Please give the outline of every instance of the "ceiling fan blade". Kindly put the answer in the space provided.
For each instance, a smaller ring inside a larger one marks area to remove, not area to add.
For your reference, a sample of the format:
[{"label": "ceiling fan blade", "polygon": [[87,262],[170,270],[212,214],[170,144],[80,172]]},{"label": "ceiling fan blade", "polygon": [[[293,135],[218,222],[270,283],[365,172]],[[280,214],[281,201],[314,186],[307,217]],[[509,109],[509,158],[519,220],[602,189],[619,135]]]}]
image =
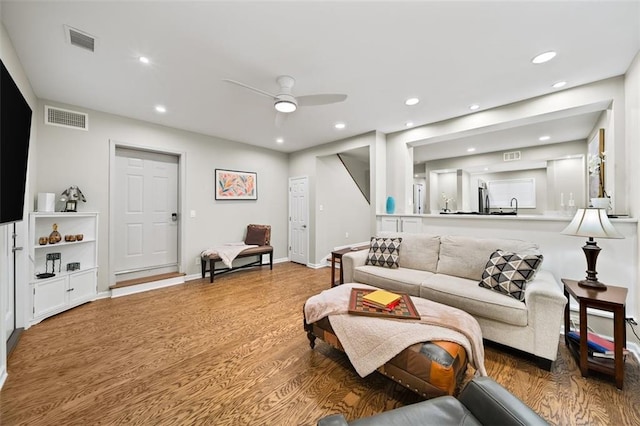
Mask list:
[{"label": "ceiling fan blade", "polygon": [[310,106],[323,105],[342,102],[347,99],[347,95],[343,94],[317,94],[313,95],[297,96],[296,99],[299,106]]},{"label": "ceiling fan blade", "polygon": [[282,127],[282,126],[286,120],[289,114],[287,113],[277,112],[275,116],[275,126],[278,128]]},{"label": "ceiling fan blade", "polygon": [[254,92],[270,98],[275,100],[276,96],[267,92],[237,81],[228,79],[223,79],[222,81],[237,85],[244,88],[248,89]]}]

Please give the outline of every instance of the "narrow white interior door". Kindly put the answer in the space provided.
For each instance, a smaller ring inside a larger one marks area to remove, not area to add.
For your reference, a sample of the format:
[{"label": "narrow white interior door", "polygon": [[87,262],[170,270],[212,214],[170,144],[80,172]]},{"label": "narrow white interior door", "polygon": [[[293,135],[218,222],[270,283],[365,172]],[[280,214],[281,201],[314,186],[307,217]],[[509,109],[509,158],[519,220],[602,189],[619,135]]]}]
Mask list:
[{"label": "narrow white interior door", "polygon": [[15,307],[14,301],[15,293],[15,285],[14,276],[15,272],[14,263],[14,253],[12,249],[15,247],[15,240],[13,237],[15,230],[15,225],[7,225],[2,227],[2,239],[5,246],[5,250],[0,252],[6,254],[6,258],[2,259],[0,265],[4,263],[6,266],[1,268],[4,273],[2,280],[6,283],[4,299],[4,309],[5,337],[4,341],[6,342],[14,331]]},{"label": "narrow white interior door", "polygon": [[114,204],[115,222],[115,251],[114,268],[115,274],[173,267],[177,268],[178,262],[178,157],[159,153],[117,148],[116,152]]},{"label": "narrow white interior door", "polygon": [[289,257],[292,262],[301,263],[306,265],[308,262],[308,236],[309,232],[308,225],[308,177],[301,177],[299,178],[291,178],[289,181],[290,194],[289,201],[290,216],[289,227]]}]

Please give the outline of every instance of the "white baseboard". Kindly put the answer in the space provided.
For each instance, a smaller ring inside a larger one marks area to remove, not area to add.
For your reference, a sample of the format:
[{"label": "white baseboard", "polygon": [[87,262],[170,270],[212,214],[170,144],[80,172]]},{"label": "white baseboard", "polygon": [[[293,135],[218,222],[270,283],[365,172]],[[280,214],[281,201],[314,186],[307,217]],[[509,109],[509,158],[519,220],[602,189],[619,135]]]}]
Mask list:
[{"label": "white baseboard", "polygon": [[626,348],[628,349],[630,354],[633,354],[636,359],[636,361],[640,362],[640,346],[632,342],[627,342],[626,344]]},{"label": "white baseboard", "polygon": [[111,298],[113,298],[130,295],[143,292],[162,288],[175,285],[184,284],[186,278],[182,275],[177,277],[131,286],[111,289]]},{"label": "white baseboard", "polygon": [[103,291],[98,293],[95,298],[94,300],[109,298],[111,298],[111,290],[106,290],[108,291]]}]

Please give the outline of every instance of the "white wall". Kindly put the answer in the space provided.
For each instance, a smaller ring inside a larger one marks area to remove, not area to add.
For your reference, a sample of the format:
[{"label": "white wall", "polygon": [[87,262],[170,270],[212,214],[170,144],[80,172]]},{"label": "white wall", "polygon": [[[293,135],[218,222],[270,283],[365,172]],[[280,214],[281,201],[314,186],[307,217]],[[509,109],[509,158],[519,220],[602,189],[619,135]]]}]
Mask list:
[{"label": "white wall", "polygon": [[435,196],[436,204],[430,207],[431,210],[443,210],[447,204],[444,198],[451,199],[448,204],[448,209],[452,211],[458,210],[457,190],[458,190],[457,184],[458,180],[456,171],[441,173],[438,174],[437,183],[438,184]]},{"label": "white wall", "polygon": [[[575,213],[575,209],[589,206],[585,195],[587,190],[585,181],[580,179],[575,179],[576,176],[585,176],[585,157],[580,158],[566,158],[554,160],[547,162],[546,209],[547,212],[556,212],[559,214],[566,214]],[[575,208],[571,209],[569,205],[572,198]]]},{"label": "white wall", "polygon": [[[0,388],[7,377],[6,361],[7,359],[6,346],[4,338],[8,326],[5,322],[5,314],[8,304],[14,302],[7,298],[9,287],[13,285],[13,280],[8,273],[8,262],[12,261],[12,255],[9,244],[12,229],[11,225],[0,225],[0,335],[2,339],[0,345]],[[35,95],[4,26],[0,22],[0,57],[31,109],[35,112],[37,100]],[[24,327],[26,311],[22,308],[26,306],[27,277],[25,272],[27,268],[26,250],[16,252],[16,309],[15,314],[17,327]],[[27,183],[25,199],[25,213],[28,205],[29,193],[33,193],[34,181],[33,176],[36,172],[35,164],[37,140],[36,115],[34,114],[32,118],[28,168],[31,177],[27,175]],[[17,222],[17,245],[26,246],[26,235],[27,221]]]},{"label": "white wall", "polygon": [[370,227],[370,206],[349,174],[336,155],[317,157],[317,176],[323,177],[317,181],[316,198],[316,203],[318,207],[316,225],[316,248],[318,256],[328,256],[335,247],[368,241],[371,236]]},{"label": "white wall", "polygon": [[[640,156],[640,51],[636,56],[625,76],[625,103],[627,118],[625,121],[626,129],[625,138],[625,144],[628,153],[625,164],[628,176],[626,181],[625,192],[628,192],[630,203],[630,212],[633,217],[640,217],[640,168],[637,163]],[[640,310],[640,291],[636,291],[635,300],[630,300],[629,303],[635,303],[635,306]],[[633,284],[636,288],[640,288],[640,277]],[[637,241],[640,241],[640,226],[638,230]],[[640,246],[635,249],[640,257]],[[640,259],[638,259],[638,264],[640,264]]]},{"label": "white wall", "polygon": [[[183,153],[186,158],[185,189],[181,211],[184,247],[183,251],[185,262],[183,271],[189,274],[198,274],[201,268],[193,263],[202,250],[222,243],[242,240],[248,223],[268,224],[272,226],[272,241],[275,259],[287,257],[287,205],[288,201],[287,180],[287,155],[237,142],[216,138],[50,101],[40,101],[37,111],[39,150],[37,165],[38,174],[36,192],[51,192],[59,194],[70,185],[78,185],[86,196],[87,202],[78,204],[79,211],[96,211],[100,213],[99,228],[99,266],[98,291],[106,291],[109,285],[109,180],[109,159],[110,141],[159,150]],[[217,168],[257,172],[258,201],[215,201],[214,196],[214,170]],[[89,132],[43,124],[44,104],[89,113]],[[188,217],[191,210],[196,212],[196,218]],[[32,208],[36,201],[32,198]]]},{"label": "white wall", "polygon": [[[314,265],[320,265],[331,250],[327,251],[331,247],[347,245],[353,242],[368,241],[375,229],[375,208],[380,203],[379,196],[379,183],[377,179],[373,179],[371,191],[372,199],[366,216],[361,216],[364,212],[360,204],[351,202],[339,204],[334,197],[328,196],[325,192],[332,190],[342,193],[348,187],[355,186],[350,176],[339,178],[341,182],[333,182],[334,187],[327,190],[323,181],[329,179],[335,179],[328,176],[331,171],[326,165],[318,161],[318,158],[334,155],[338,153],[366,146],[370,147],[370,160],[372,177],[378,174],[376,157],[380,152],[381,139],[378,132],[370,132],[365,134],[330,143],[291,154],[289,158],[289,177],[308,176],[309,180],[309,262]],[[346,231],[325,240],[323,235],[332,233],[331,227],[345,227],[349,229],[364,229],[360,226],[365,224],[368,229],[366,233],[359,231],[354,232]],[[347,220],[352,221],[364,222],[363,224],[347,223],[345,218],[355,218]],[[344,232],[351,232],[349,238],[344,238]],[[322,198],[323,212],[319,212],[320,204]]]}]

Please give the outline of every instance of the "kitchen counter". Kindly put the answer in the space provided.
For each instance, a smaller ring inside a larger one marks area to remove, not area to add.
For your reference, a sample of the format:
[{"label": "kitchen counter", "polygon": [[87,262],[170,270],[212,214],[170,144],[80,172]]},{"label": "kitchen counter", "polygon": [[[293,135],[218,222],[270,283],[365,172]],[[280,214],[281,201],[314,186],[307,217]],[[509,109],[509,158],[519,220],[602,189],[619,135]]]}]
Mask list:
[{"label": "kitchen counter", "polygon": [[[425,214],[421,215],[415,214],[377,214],[378,217],[416,218],[431,219],[458,219],[465,220],[469,219],[482,220],[493,220],[540,221],[569,222],[573,219],[573,215],[562,216],[560,215],[552,215],[518,214],[517,215],[509,214],[491,214],[487,215],[474,212],[453,212],[455,213],[435,214]],[[638,219],[625,216],[609,219],[614,223],[637,223]]]}]

